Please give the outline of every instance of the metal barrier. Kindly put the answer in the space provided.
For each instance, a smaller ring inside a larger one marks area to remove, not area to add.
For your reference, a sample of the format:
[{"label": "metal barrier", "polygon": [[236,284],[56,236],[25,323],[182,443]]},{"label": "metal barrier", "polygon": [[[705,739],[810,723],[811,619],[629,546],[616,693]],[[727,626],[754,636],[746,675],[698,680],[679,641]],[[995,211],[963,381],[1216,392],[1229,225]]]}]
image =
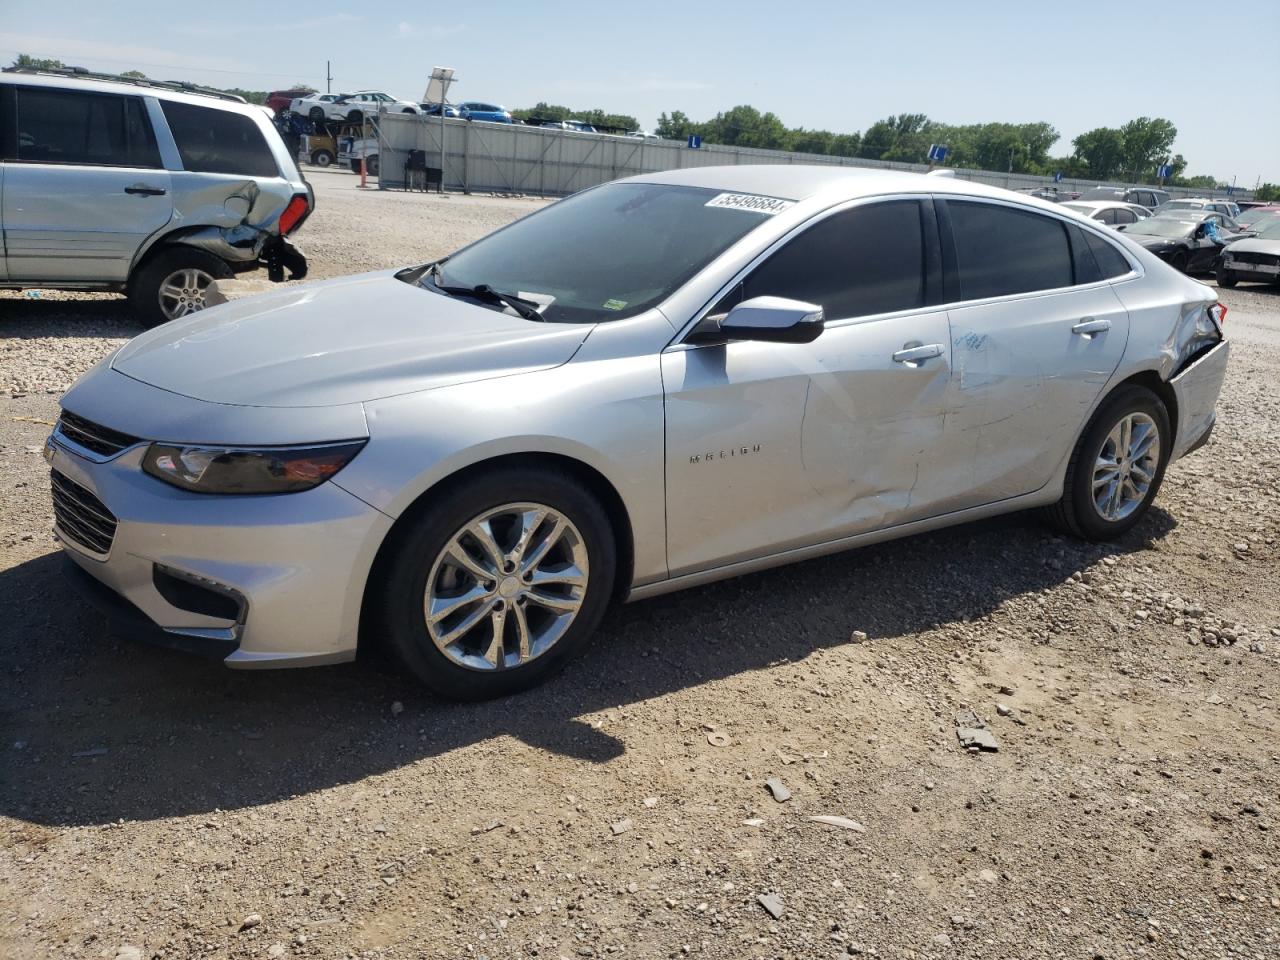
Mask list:
[{"label": "metal barrier", "polygon": [[[377,124],[381,189],[403,188],[405,163],[410,150],[425,150],[428,165],[442,167],[445,190],[545,196],[562,196],[621,177],[690,167],[743,164],[813,164],[926,172],[926,165],[707,144],[692,150],[684,142],[611,136],[537,127],[422,116],[382,114]],[[1015,190],[1055,186],[1064,191],[1085,191],[1095,186],[1126,183],[1066,179],[1055,184],[1050,177],[974,170],[955,169],[955,177]],[[1203,189],[1164,187],[1174,197],[1215,195]],[[1251,199],[1249,191],[1236,191],[1235,199]]]}]

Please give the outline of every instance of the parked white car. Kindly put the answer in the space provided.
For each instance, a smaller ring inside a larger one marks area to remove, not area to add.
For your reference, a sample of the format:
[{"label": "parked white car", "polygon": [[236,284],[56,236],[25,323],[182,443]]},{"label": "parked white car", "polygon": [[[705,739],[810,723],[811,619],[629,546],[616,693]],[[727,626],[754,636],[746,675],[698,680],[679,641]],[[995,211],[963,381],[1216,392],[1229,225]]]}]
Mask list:
[{"label": "parked white car", "polygon": [[1060,205],[1080,213],[1087,217],[1105,225],[1113,227],[1135,223],[1152,215],[1149,209],[1139,204],[1115,201],[1068,201]]},{"label": "parked white car", "polygon": [[421,106],[415,102],[396,99],[385,93],[376,91],[362,91],[354,93],[335,95],[317,95],[293,101],[291,108],[293,112],[306,116],[314,122],[327,120],[359,123],[368,115],[375,115],[384,108],[389,113],[418,114],[422,112]]}]

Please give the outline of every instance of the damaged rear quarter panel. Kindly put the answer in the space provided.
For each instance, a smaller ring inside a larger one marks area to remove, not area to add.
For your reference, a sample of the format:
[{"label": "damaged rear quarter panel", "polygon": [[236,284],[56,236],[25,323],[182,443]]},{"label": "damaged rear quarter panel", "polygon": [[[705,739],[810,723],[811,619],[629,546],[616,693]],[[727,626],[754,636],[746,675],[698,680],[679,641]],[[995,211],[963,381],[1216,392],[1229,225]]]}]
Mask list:
[{"label": "damaged rear quarter panel", "polygon": [[175,170],[172,174],[174,214],[166,230],[158,234],[139,253],[135,263],[157,246],[176,243],[199,248],[231,263],[253,262],[258,259],[267,240],[276,233],[280,216],[296,191],[293,185],[282,178],[256,178]]}]

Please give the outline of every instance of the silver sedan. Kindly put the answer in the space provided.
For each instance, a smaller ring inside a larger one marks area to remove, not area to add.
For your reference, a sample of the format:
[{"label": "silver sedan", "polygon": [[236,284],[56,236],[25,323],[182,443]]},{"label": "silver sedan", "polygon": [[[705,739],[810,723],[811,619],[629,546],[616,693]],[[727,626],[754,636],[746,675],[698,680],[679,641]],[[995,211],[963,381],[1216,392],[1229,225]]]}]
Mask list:
[{"label": "silver sedan", "polygon": [[1060,206],[954,179],[834,167],[746,166],[666,172],[615,182],[567,198],[435,263],[299,286],[218,307],[138,336],[79,380],[48,443],[57,533],[83,585],[112,611],[167,642],[218,653],[230,667],[278,667],[350,660],[361,643],[384,642],[412,674],[441,695],[476,699],[513,692],[549,676],[585,644],[611,599],[633,600],[920,531],[1036,506],[1077,537],[1115,539],[1138,523],[1156,495],[1167,464],[1207,441],[1225,368],[1224,310],[1211,289],[1176,272],[1128,239]]}]

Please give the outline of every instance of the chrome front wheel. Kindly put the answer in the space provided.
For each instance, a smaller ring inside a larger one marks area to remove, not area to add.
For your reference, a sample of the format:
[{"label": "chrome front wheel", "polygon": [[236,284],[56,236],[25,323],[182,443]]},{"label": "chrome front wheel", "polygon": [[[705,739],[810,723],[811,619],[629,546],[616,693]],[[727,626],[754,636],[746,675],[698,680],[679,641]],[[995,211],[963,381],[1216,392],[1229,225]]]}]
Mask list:
[{"label": "chrome front wheel", "polygon": [[158,294],[160,308],[166,319],[171,320],[185,316],[203,309],[207,306],[206,295],[215,278],[207,272],[198,268],[183,268],[172,272],[161,281]]},{"label": "chrome front wheel", "polygon": [[1145,501],[1159,469],[1161,452],[1160,431],[1154,419],[1145,412],[1136,411],[1123,416],[1107,434],[1095,460],[1092,482],[1093,503],[1099,515],[1105,520],[1112,522],[1126,519]]},{"label": "chrome front wheel", "polygon": [[427,631],[437,650],[457,666],[480,671],[500,671],[525,665],[550,651],[572,626],[585,600],[590,571],[588,552],[583,536],[570,519],[550,506],[535,502],[515,502],[493,508],[471,519],[451,536],[434,561],[427,579],[422,611]]}]

